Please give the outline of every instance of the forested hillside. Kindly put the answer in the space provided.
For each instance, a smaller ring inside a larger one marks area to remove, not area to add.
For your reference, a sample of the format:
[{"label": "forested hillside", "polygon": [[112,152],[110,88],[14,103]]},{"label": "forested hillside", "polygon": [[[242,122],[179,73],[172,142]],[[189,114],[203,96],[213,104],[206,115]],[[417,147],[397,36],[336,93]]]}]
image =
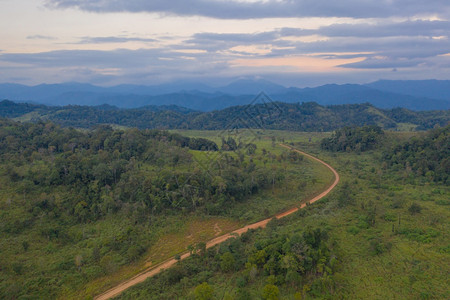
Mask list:
[{"label": "forested hillside", "polygon": [[450,111],[436,111],[416,112],[403,109],[381,110],[369,104],[359,104],[328,106],[322,106],[312,102],[299,104],[277,103],[263,103],[246,106],[236,106],[221,110],[207,113],[195,112],[177,107],[163,107],[151,106],[138,109],[121,109],[111,106],[77,106],[51,107],[26,104],[18,104],[8,101],[1,101],[0,106],[0,116],[12,117],[22,121],[28,121],[49,120],[65,127],[89,128],[101,124],[112,124],[143,129],[180,129],[219,130],[230,127],[237,128],[258,128],[282,130],[307,131],[331,131],[346,126],[376,125],[386,129],[393,129],[407,127],[422,130],[432,128],[437,125],[444,126],[450,122]]}]

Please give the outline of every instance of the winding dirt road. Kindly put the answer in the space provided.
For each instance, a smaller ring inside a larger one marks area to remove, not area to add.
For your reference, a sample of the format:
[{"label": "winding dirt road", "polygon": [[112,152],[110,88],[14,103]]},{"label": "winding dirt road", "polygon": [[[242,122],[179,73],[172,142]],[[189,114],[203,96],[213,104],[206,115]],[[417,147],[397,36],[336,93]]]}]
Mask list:
[{"label": "winding dirt road", "polygon": [[[168,268],[172,267],[177,261],[175,258],[171,258],[163,262],[144,271],[103,293],[94,298],[96,300],[104,300],[109,299],[118,295],[127,289],[135,285],[144,281],[148,278],[153,276]],[[293,150],[301,154],[322,164],[332,171],[335,177],[334,182],[324,191],[318,195],[302,203],[299,207],[295,207],[282,213],[273,216],[278,219],[285,217],[295,212],[309,204],[313,203],[326,196],[338,183],[340,179],[339,175],[334,168],[333,168],[328,164],[317,158],[311,155],[283,144],[280,144],[282,147]],[[215,238],[206,243],[206,248],[212,247],[225,241],[230,238],[240,235],[250,229],[264,228],[273,217],[248,225],[242,228]],[[185,259],[191,255],[188,253],[181,254],[181,260]]]}]

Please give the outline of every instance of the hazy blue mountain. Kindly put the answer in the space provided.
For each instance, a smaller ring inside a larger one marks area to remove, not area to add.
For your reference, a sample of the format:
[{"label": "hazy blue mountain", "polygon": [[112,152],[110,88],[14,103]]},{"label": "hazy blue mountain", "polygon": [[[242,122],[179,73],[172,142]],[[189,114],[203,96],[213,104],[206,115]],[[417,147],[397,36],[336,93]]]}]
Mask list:
[{"label": "hazy blue mountain", "polygon": [[233,82],[225,86],[217,88],[216,90],[226,94],[235,95],[257,95],[262,91],[268,94],[276,94],[285,93],[287,90],[287,88],[281,85],[276,84],[269,81],[260,79],[258,80],[245,79],[241,79]]},{"label": "hazy blue mountain", "polygon": [[358,103],[370,103],[375,106],[381,108],[389,108],[402,107],[414,110],[437,110],[450,108],[450,101],[420,97],[416,97],[395,93],[385,92],[361,85],[353,84],[338,85],[333,84],[313,88],[295,89],[291,89],[288,93],[280,95],[275,95],[272,97],[279,101],[288,102],[304,102],[313,101],[323,105],[355,104]]},{"label": "hazy blue mountain", "polygon": [[380,80],[375,82],[367,84],[366,86],[383,91],[403,94],[418,97],[424,97],[437,99],[450,100],[450,80]]},{"label": "hazy blue mountain", "polygon": [[216,92],[216,89],[202,83],[185,81],[176,81],[176,82],[150,86],[125,84],[123,85],[119,85],[107,88],[104,89],[110,93],[128,94],[143,95],[152,95],[152,96],[165,94],[176,93],[174,92],[198,91],[208,93],[212,93]]},{"label": "hazy blue mountain", "polygon": [[62,99],[61,95],[72,92],[78,92],[101,93],[103,88],[88,84],[78,83],[47,84],[42,84],[34,86],[27,86],[23,85],[6,83],[7,84],[0,84],[0,98],[9,99],[17,101],[33,101],[50,104],[48,100],[53,98]]},{"label": "hazy blue mountain", "polygon": [[264,80],[246,80],[235,81],[225,86],[214,88],[201,83],[189,82],[178,82],[155,86],[131,85],[121,85],[110,87],[100,87],[88,84],[75,83],[53,84],[43,84],[35,86],[27,86],[15,84],[0,84],[0,99],[7,99],[15,101],[25,101],[57,106],[62,105],[86,105],[95,106],[107,104],[123,108],[134,108],[151,105],[175,105],[201,111],[211,111],[237,105],[244,105],[250,103],[262,90],[275,101],[292,103],[313,101],[323,105],[330,105],[364,103],[370,103],[380,108],[388,108],[401,107],[413,110],[435,110],[450,109],[450,100],[445,100],[450,94],[449,81],[414,81],[415,85],[424,88],[419,92],[414,92],[414,88],[409,88],[412,83],[408,81],[381,81],[366,85],[350,84],[338,85],[332,84],[311,88],[289,88]]}]

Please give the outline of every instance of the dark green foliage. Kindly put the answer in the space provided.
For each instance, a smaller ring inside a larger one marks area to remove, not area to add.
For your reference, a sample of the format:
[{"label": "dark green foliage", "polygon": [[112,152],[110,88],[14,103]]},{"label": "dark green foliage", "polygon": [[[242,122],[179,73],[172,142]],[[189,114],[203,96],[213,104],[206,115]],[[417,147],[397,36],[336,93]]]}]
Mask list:
[{"label": "dark green foliage", "polygon": [[413,203],[408,209],[409,212],[414,215],[415,214],[417,214],[421,212],[422,208],[419,204],[415,203]]},{"label": "dark green foliage", "polygon": [[354,127],[345,127],[341,129],[335,131],[332,137],[322,140],[321,144],[321,148],[325,150],[336,152],[351,151],[362,152],[373,149],[378,146],[381,141],[384,134],[383,130],[378,126],[372,126]]},{"label": "dark green foliage", "polygon": [[221,260],[220,265],[223,272],[229,272],[234,270],[236,262],[234,257],[230,252],[226,252],[221,256]]},{"label": "dark green foliage", "polygon": [[385,252],[390,250],[392,246],[392,244],[384,242],[382,239],[377,237],[377,238],[372,239],[370,242],[370,251],[372,255],[379,255]]},{"label": "dark green foliage", "polygon": [[264,299],[271,300],[275,300],[279,299],[279,291],[278,287],[272,284],[268,284],[264,286],[262,293],[262,298]]},{"label": "dark green foliage", "polygon": [[[248,155],[252,155],[255,154],[257,147],[255,144],[251,143],[250,143],[245,146],[245,147]],[[297,153],[296,151],[295,153]]]},{"label": "dark green foliage", "polygon": [[417,112],[409,110],[405,108],[395,108],[391,110],[384,110],[386,116],[393,120],[394,122],[403,123],[415,124],[419,125],[416,130],[426,130],[434,128],[437,125],[442,126],[446,126],[449,122],[449,110],[435,111],[427,111]]},{"label": "dark green foliage", "polygon": [[22,244],[23,250],[26,252],[29,248],[29,243],[27,241],[23,241]]},{"label": "dark green foliage", "polygon": [[197,286],[194,291],[195,299],[200,300],[208,300],[212,299],[213,295],[213,289],[207,282],[203,282],[203,283]]},{"label": "dark green foliage", "polygon": [[422,243],[429,243],[435,238],[439,236],[440,234],[437,230],[430,228],[425,229],[415,228],[403,228],[398,231],[398,234],[402,235],[411,240],[416,241]]},{"label": "dark green foliage", "polygon": [[193,150],[210,151],[216,151],[218,150],[218,146],[212,141],[207,139],[201,138],[189,138],[188,147]]},{"label": "dark green foliage", "polygon": [[351,192],[351,187],[349,183],[347,182],[345,182],[341,187],[338,196],[338,206],[340,207],[344,207],[348,205],[352,205],[356,202],[355,201],[354,197]]},{"label": "dark green foliage", "polygon": [[384,160],[393,168],[400,170],[405,170],[405,176],[417,175],[425,177],[427,180],[446,183],[450,183],[450,125],[443,128],[431,130],[425,137],[421,138],[414,137],[409,141],[395,147],[395,148],[384,153]]},{"label": "dark green foliage", "polygon": [[47,107],[43,105],[33,105],[35,104],[22,103],[18,104],[14,102],[6,100],[2,100],[4,101],[0,101],[0,115],[3,117],[13,118],[16,117],[29,113],[38,109],[52,109],[49,107]]},{"label": "dark green foliage", "polygon": [[[86,222],[120,210],[124,200],[130,203],[142,203],[146,212],[159,212],[165,209],[196,209],[200,207],[199,199],[202,198],[207,211],[212,214],[223,213],[227,204],[224,199],[242,200],[246,195],[252,194],[269,183],[268,176],[269,171],[258,167],[251,163],[243,165],[243,161],[229,155],[220,156],[210,171],[215,168],[222,174],[214,179],[203,169],[194,168],[188,171],[182,171],[183,166],[192,164],[191,155],[182,146],[205,150],[217,150],[216,144],[206,139],[192,139],[169,133],[153,130],[140,131],[136,129],[124,131],[115,131],[107,126],[101,126],[90,132],[84,133],[71,129],[60,128],[50,123],[20,124],[4,120],[0,124],[0,159],[6,166],[6,174],[12,183],[20,180],[25,192],[38,186],[52,189],[63,186],[72,196],[62,203],[65,212],[75,217],[78,222]],[[55,206],[55,198],[45,197],[35,203],[33,210],[56,214],[61,214],[61,210]],[[147,173],[139,166],[144,163],[158,169],[158,176],[143,176]],[[17,173],[23,162],[31,163],[26,172]],[[49,232],[44,234],[49,238],[58,237],[59,232]],[[163,166],[181,167],[181,170],[170,171]],[[18,225],[14,230],[19,230],[24,226]]]},{"label": "dark green foliage", "polygon": [[223,138],[222,139],[222,144],[221,149],[225,151],[234,151],[238,149],[238,146],[236,142],[232,137],[228,137],[227,139]]},{"label": "dark green foliage", "polygon": [[243,288],[238,288],[236,294],[236,300],[247,300],[252,299],[250,292],[247,289]]},{"label": "dark green foliage", "polygon": [[12,265],[12,270],[13,270],[15,274],[20,275],[24,272],[23,271],[24,267],[22,263],[18,262],[14,262]]}]

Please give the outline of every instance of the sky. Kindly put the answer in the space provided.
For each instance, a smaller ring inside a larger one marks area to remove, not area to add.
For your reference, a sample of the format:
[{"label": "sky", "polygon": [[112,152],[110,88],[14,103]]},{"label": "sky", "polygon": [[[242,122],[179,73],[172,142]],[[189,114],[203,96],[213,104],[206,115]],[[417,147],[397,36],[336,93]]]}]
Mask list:
[{"label": "sky", "polygon": [[32,85],[43,83],[82,82],[105,86],[121,84],[139,84],[152,85],[171,82],[201,82],[212,85],[220,85],[236,79],[264,79],[288,86],[316,86],[329,83],[365,83],[382,79],[450,79],[450,0],[234,0],[0,0],[0,82],[18,83]]}]

